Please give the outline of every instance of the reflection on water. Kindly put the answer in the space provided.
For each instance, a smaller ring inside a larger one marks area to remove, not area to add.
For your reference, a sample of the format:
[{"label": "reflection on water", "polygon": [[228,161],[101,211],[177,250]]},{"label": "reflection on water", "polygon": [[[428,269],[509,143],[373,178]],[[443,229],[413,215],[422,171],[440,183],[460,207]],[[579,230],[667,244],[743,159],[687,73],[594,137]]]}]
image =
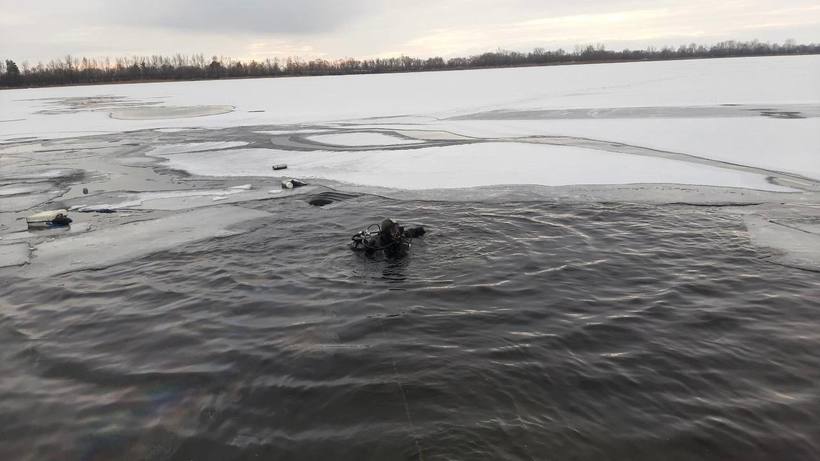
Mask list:
[{"label": "reflection on water", "polygon": [[[820,454],[818,432],[820,365],[820,286],[816,274],[766,263],[766,254],[750,245],[741,221],[704,207],[534,203],[506,205],[392,201],[370,197],[358,197],[321,207],[284,199],[256,204],[274,216],[251,233],[189,245],[126,264],[39,280],[6,279],[0,292],[0,458],[25,460],[194,459],[201,460],[250,459],[816,459]],[[346,248],[352,233],[387,216],[429,229],[404,260],[369,259]]]}]

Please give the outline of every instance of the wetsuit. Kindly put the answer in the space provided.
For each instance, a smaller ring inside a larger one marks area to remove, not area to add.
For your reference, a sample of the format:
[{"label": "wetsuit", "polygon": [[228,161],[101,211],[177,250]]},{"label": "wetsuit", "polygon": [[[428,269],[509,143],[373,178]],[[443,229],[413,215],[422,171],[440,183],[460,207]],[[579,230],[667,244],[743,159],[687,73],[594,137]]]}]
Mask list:
[{"label": "wetsuit", "polygon": [[379,232],[371,234],[363,233],[358,234],[353,238],[354,244],[350,247],[356,250],[363,250],[367,255],[372,255],[379,251],[383,251],[386,257],[391,258],[399,258],[406,255],[410,247],[410,240],[424,235],[426,231],[423,227],[405,229],[397,223],[389,219],[384,219],[379,227]]}]

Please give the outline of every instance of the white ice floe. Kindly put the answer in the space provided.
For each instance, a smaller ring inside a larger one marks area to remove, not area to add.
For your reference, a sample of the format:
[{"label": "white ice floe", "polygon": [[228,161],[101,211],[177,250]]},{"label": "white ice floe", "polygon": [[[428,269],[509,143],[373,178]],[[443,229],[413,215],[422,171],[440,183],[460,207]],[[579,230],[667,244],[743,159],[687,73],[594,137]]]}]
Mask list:
[{"label": "white ice floe", "polygon": [[23,194],[0,197],[0,212],[13,212],[27,210],[52,200],[62,195],[62,191],[47,191],[47,192],[28,194]]},{"label": "white ice floe", "polygon": [[42,144],[37,143],[35,144],[24,143],[22,144],[14,144],[6,146],[0,146],[0,155],[11,155],[25,153],[29,153],[37,150],[42,148]]},{"label": "white ice floe", "polygon": [[610,141],[698,156],[710,159],[778,171],[785,171],[820,180],[820,118],[794,119],[775,119],[757,116],[745,118],[620,119],[614,120],[480,121],[448,122],[450,128],[466,134],[491,137],[542,136],[568,136]]},{"label": "white ice floe", "polygon": [[373,132],[353,132],[349,133],[340,133],[313,135],[307,138],[309,140],[333,145],[354,147],[357,146],[378,146],[408,144],[414,144],[420,142],[416,140],[402,138],[383,133]]},{"label": "white ice floe", "polygon": [[0,244],[0,268],[14,266],[19,266],[27,263],[29,260],[30,249],[28,243],[13,243],[11,244]]},{"label": "white ice floe", "polygon": [[820,271],[820,224],[812,224],[802,223],[798,224],[783,222],[777,219],[771,219],[757,214],[747,214],[744,219],[752,242],[759,246],[770,248],[775,251],[775,260],[783,264],[809,270]]},{"label": "white ice floe", "polygon": [[268,149],[238,149],[221,152],[201,152],[169,156],[168,167],[203,176],[279,176],[269,168],[272,163],[287,163],[292,177],[329,179],[360,185],[405,189],[455,188],[509,184],[536,184],[550,186],[591,184],[669,183],[737,187],[774,191],[786,191],[790,189],[768,183],[762,175],[665,159],[612,153],[573,147],[511,143],[484,143],[444,147],[394,151],[336,152],[323,151],[299,152]]},{"label": "white ice floe", "polygon": [[83,140],[80,137],[80,140],[68,139],[55,140],[44,144],[39,149],[32,149],[33,152],[42,151],[52,151],[57,149],[72,150],[95,150],[120,147],[128,141],[101,141],[91,142]]},{"label": "white ice floe", "polygon": [[24,230],[2,235],[2,242],[8,242],[24,240],[35,241],[38,239],[43,239],[58,238],[67,235],[74,235],[88,232],[93,229],[93,225],[87,222],[73,222],[70,226],[39,230]]},{"label": "white ice floe", "polygon": [[65,178],[77,173],[79,171],[72,169],[44,169],[25,168],[6,171],[0,171],[0,180],[18,181],[35,180],[45,180],[61,178]]},{"label": "white ice floe", "polygon": [[234,203],[243,201],[256,200],[267,197],[265,193],[260,191],[253,191],[251,183],[227,188],[211,189],[196,189],[142,192],[138,193],[118,193],[115,197],[121,199],[117,202],[105,203],[85,203],[72,206],[71,210],[83,212],[136,209],[143,210],[178,210],[194,208],[210,205],[213,201],[223,201],[227,203]]},{"label": "white ice floe", "polygon": [[30,183],[32,184],[18,185],[15,184],[6,186],[0,186],[0,197],[24,194],[29,194],[49,191],[54,187],[49,183]]},{"label": "white ice floe", "polygon": [[90,232],[85,234],[69,236],[45,242],[36,246],[29,265],[20,273],[30,276],[46,276],[79,270],[103,268],[158,252],[172,250],[188,243],[218,237],[235,235],[244,231],[246,222],[269,216],[267,212],[232,206],[214,206],[152,220],[140,221]]}]

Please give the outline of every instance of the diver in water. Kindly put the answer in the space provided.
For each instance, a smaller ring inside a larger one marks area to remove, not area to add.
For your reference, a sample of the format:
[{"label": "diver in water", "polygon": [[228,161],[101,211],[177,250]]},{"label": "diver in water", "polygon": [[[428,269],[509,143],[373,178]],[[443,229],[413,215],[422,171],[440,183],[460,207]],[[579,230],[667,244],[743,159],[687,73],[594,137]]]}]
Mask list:
[{"label": "diver in water", "polygon": [[406,255],[410,247],[410,243],[411,239],[423,236],[426,232],[422,226],[406,229],[396,222],[390,219],[384,219],[380,225],[371,225],[367,230],[359,232],[352,237],[351,249],[355,251],[363,251],[368,255],[372,255],[379,251],[383,251],[386,257],[391,258],[397,258]]}]

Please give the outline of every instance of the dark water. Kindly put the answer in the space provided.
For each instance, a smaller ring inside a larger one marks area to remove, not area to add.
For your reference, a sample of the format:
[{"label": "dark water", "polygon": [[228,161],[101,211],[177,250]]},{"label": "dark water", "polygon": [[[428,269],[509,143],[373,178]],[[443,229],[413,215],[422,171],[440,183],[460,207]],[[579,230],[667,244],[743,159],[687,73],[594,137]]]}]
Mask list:
[{"label": "dark water", "polygon": [[[820,458],[820,281],[817,274],[768,263],[766,251],[751,247],[740,220],[709,208],[686,206],[406,203],[364,196],[319,209],[300,201],[273,200],[254,205],[272,212],[274,217],[249,234],[194,244],[127,264],[40,280],[6,279],[0,288],[0,460],[230,460],[238,459],[429,460],[568,460],[804,460]],[[427,226],[430,231],[404,261],[367,260],[345,248],[350,235],[386,215]]]}]

